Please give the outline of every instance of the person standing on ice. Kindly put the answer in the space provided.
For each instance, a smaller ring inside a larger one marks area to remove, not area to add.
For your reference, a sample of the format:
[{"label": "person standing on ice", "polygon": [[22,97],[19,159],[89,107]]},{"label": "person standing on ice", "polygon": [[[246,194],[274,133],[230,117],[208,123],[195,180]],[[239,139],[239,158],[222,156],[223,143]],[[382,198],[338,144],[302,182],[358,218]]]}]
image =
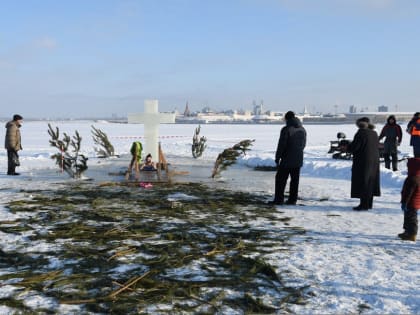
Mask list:
[{"label": "person standing on ice", "polygon": [[5,147],[7,151],[8,161],[8,166],[7,175],[18,175],[20,174],[15,172],[15,168],[20,165],[19,161],[18,150],[22,150],[21,141],[20,127],[22,126],[22,121],[23,119],[21,115],[15,114],[12,121],[7,122],[6,126]]},{"label": "person standing on ice", "polygon": [[411,135],[410,140],[410,146],[413,146],[413,151],[414,157],[420,157],[420,112],[416,112],[413,116],[409,123],[408,122],[406,131]]},{"label": "person standing on ice", "polygon": [[417,236],[418,228],[418,223],[417,212],[420,208],[420,158],[409,158],[407,164],[407,177],[404,182],[401,193],[401,208],[404,212],[404,222],[403,224],[404,232],[398,235],[402,240],[406,240],[415,241]]},{"label": "person standing on ice", "polygon": [[288,111],[285,115],[286,126],[281,129],[280,136],[277,147],[275,158],[275,162],[277,166],[277,171],[275,179],[275,196],[272,202],[273,204],[282,205],[284,202],[284,192],[289,175],[291,177],[290,182],[289,197],[285,204],[295,205],[298,198],[298,188],[299,184],[300,170],[303,164],[303,152],[306,145],[306,131],[303,127],[302,124],[292,111]]},{"label": "person standing on ice", "polygon": [[397,124],[396,119],[394,115],[390,115],[387,119],[387,123],[383,128],[381,132],[379,137],[379,141],[385,137],[384,146],[384,151],[385,167],[390,170],[391,162],[392,158],[392,167],[393,171],[398,171],[398,165],[397,146],[401,145],[402,137],[402,132],[401,125]]},{"label": "person standing on ice", "polygon": [[353,141],[349,144],[348,149],[353,155],[353,159],[351,179],[351,198],[359,198],[361,203],[352,210],[361,211],[371,209],[373,208],[373,196],[380,196],[380,184],[378,136],[374,130],[375,126],[371,124],[368,117],[364,117],[357,119],[356,124],[359,129],[355,135]]}]

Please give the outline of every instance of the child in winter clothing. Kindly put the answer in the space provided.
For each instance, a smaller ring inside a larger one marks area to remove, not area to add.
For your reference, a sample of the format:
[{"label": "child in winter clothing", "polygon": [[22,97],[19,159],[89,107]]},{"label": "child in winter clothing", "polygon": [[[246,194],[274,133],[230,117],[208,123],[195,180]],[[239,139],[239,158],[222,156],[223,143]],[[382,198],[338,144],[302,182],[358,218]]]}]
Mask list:
[{"label": "child in winter clothing", "polygon": [[415,241],[417,236],[418,228],[417,210],[420,209],[420,158],[409,158],[407,165],[408,172],[407,177],[404,182],[401,194],[401,208],[404,212],[404,222],[403,227],[405,231],[398,235],[401,239]]}]

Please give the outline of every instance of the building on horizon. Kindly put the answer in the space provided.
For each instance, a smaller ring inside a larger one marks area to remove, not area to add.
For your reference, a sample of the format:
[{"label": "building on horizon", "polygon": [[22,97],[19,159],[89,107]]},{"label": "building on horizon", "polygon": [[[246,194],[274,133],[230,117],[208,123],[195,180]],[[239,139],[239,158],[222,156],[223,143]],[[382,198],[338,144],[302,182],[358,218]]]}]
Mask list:
[{"label": "building on horizon", "polygon": [[191,116],[191,113],[189,107],[188,101],[187,100],[186,105],[184,112],[184,116],[187,117]]},{"label": "building on horizon", "polygon": [[388,112],[388,106],[382,105],[380,106],[378,106],[378,112]]}]

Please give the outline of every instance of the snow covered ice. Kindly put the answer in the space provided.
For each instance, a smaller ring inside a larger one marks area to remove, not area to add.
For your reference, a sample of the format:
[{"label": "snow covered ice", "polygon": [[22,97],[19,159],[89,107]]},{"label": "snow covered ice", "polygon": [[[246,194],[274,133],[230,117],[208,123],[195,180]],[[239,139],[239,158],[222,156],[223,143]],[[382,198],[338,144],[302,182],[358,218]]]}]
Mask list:
[{"label": "snow covered ice", "polygon": [[[420,279],[418,243],[399,240],[396,235],[402,231],[403,216],[399,204],[401,186],[406,175],[406,162],[399,162],[399,172],[388,171],[381,163],[381,197],[374,197],[373,210],[366,212],[351,211],[359,200],[350,198],[351,161],[333,160],[327,152],[330,140],[335,140],[336,132],[343,131],[350,140],[356,131],[356,125],[305,125],[308,137],[304,163],[301,174],[298,206],[278,206],[275,211],[282,212],[291,218],[290,225],[303,227],[308,232],[293,237],[294,246],[291,252],[280,251],[270,255],[270,264],[276,266],[278,273],[287,272],[286,280],[289,285],[309,285],[312,289],[313,295],[305,305],[294,305],[292,311],[300,314],[353,313],[419,314],[420,310],[419,287]],[[160,131],[162,147],[169,162],[174,166],[199,165],[209,167],[208,172],[194,179],[229,189],[249,191],[272,198],[274,191],[274,172],[253,171],[254,166],[274,166],[274,156],[281,125],[202,125],[200,135],[207,137],[207,148],[200,159],[194,160],[191,155],[191,146],[195,125],[161,125]],[[21,166],[16,170],[23,175],[14,177],[4,175],[7,168],[6,150],[0,151],[0,219],[4,221],[20,216],[27,216],[31,213],[11,214],[4,205],[11,200],[32,197],[19,191],[24,187],[49,187],[53,183],[69,181],[68,175],[57,172],[57,167],[49,156],[56,152],[48,143],[47,122],[24,122],[21,130],[23,150],[20,154]],[[116,151],[128,165],[129,146],[135,137],[143,135],[143,125],[84,121],[54,121],[52,125],[71,135],[78,130],[83,138],[81,151],[89,157],[87,176],[97,179],[121,162],[111,159],[106,160],[96,158],[91,133],[91,124],[104,131],[110,139]],[[210,179],[212,164],[220,152],[243,139],[256,139],[250,152],[215,180]],[[0,231],[2,240],[1,249],[6,251],[28,241],[28,235],[11,235]],[[24,303],[29,307],[42,303],[46,309],[57,302],[27,293],[28,297]],[[408,145],[410,136],[404,133],[400,156],[412,153],[412,148]],[[9,282],[0,285],[0,296],[7,296],[15,289]],[[43,243],[34,243],[26,250],[42,252]],[[171,196],[174,200],[191,199],[190,195],[181,193]],[[7,314],[8,308],[1,305],[0,311]],[[256,221],[256,225],[264,223]],[[0,135],[4,138],[4,131]]]}]

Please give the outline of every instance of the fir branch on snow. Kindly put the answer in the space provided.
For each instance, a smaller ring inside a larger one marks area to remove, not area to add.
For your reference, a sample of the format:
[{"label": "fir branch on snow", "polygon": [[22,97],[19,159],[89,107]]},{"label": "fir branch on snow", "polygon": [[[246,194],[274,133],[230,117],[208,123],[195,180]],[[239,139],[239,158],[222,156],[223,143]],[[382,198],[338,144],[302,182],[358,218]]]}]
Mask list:
[{"label": "fir branch on snow", "polygon": [[114,148],[107,136],[102,130],[95,128],[92,124],[91,128],[92,136],[95,144],[99,146],[94,148],[99,157],[107,157],[114,156]]},{"label": "fir branch on snow", "polygon": [[248,140],[243,140],[233,146],[233,147],[226,149],[221,153],[218,156],[215,163],[212,174],[212,178],[220,174],[220,172],[224,170],[229,166],[235,163],[238,157],[242,155],[246,155],[246,152],[250,150],[249,146],[250,147],[255,140],[251,140],[247,139]]},{"label": "fir branch on snow", "polygon": [[82,139],[76,129],[75,134],[72,138],[64,132],[62,140],[60,137],[59,128],[56,126],[55,131],[49,123],[48,125],[49,129],[48,132],[51,138],[49,141],[50,145],[57,148],[60,152],[56,153],[50,157],[55,160],[60,169],[68,174],[73,178],[80,178],[83,172],[88,169],[87,162],[88,158],[83,155],[79,153],[81,148],[81,143]]},{"label": "fir branch on snow", "polygon": [[200,125],[195,129],[195,133],[193,137],[192,152],[193,157],[196,158],[200,157],[203,153],[206,147],[205,142],[206,144],[207,139],[203,136],[199,138],[199,135],[201,127]]}]

